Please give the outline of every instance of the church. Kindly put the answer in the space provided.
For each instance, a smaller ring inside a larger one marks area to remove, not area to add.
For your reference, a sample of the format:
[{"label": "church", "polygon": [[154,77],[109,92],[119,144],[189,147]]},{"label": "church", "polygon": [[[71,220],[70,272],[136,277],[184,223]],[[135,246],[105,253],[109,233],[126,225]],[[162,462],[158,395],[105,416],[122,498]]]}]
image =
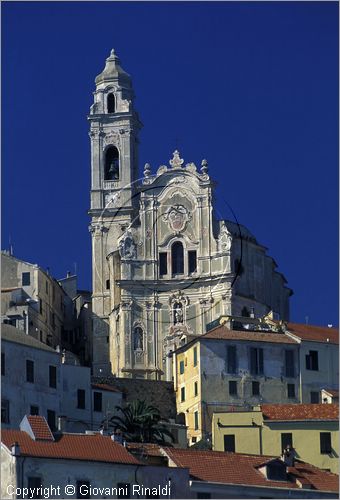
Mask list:
[{"label": "church", "polygon": [[273,311],[275,318],[289,320],[289,298],[292,293],[274,261],[250,231],[235,220],[218,220],[214,212],[212,170],[204,158],[199,166],[183,159],[179,151],[165,152],[164,163],[153,173],[149,164],[145,164],[142,177],[139,173],[138,136],[142,125],[134,105],[134,93],[131,78],[121,67],[119,58],[112,49],[103,70],[95,79],[94,101],[89,114],[91,150],[91,204],[89,212],[91,219],[93,290],[93,375],[114,375],[118,377],[172,380],[171,355],[189,336],[206,333],[207,325],[223,315],[260,317]]}]

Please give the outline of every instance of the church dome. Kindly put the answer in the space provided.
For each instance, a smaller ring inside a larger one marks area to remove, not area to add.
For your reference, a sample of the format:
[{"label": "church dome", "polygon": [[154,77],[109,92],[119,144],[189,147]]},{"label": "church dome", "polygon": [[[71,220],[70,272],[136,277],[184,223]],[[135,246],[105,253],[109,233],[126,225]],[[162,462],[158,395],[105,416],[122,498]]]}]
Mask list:
[{"label": "church dome", "polygon": [[96,77],[95,82],[97,85],[101,83],[108,82],[116,82],[124,84],[127,86],[131,86],[131,80],[130,75],[123,70],[120,65],[120,61],[118,57],[115,53],[114,49],[112,49],[110,55],[106,60],[105,69]]}]

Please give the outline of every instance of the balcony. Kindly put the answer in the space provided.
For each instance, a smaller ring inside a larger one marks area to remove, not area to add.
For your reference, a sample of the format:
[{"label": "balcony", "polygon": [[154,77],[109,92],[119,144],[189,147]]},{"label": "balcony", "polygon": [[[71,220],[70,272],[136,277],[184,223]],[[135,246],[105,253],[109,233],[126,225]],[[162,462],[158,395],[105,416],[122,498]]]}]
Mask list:
[{"label": "balcony", "polygon": [[103,182],[103,189],[106,190],[113,190],[118,188],[119,186],[119,181],[105,180]]}]

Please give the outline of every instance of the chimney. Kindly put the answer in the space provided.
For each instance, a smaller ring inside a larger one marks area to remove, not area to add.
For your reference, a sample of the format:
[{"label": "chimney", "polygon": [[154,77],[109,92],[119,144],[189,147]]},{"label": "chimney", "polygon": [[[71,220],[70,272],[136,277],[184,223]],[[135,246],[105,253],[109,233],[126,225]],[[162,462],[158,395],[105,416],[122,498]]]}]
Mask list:
[{"label": "chimney", "polygon": [[58,420],[57,425],[58,431],[62,433],[65,432],[66,429],[67,417],[63,415],[59,415],[61,416],[58,416]]},{"label": "chimney", "polygon": [[296,453],[294,448],[289,445],[287,445],[283,452],[282,459],[286,466],[289,467],[294,467]]},{"label": "chimney", "polygon": [[254,307],[251,307],[250,314],[250,318],[255,318],[255,314]]},{"label": "chimney", "polygon": [[120,432],[116,431],[118,432],[112,434],[111,437],[111,439],[115,442],[120,443],[118,444],[123,444],[123,437]]},{"label": "chimney", "polygon": [[71,277],[71,275],[70,271],[67,271],[67,277],[66,275],[67,278]]},{"label": "chimney", "polygon": [[12,444],[11,448],[11,452],[13,456],[18,457],[16,456],[20,456],[21,452],[20,451],[20,447],[18,443],[19,442],[14,442],[16,443]]}]

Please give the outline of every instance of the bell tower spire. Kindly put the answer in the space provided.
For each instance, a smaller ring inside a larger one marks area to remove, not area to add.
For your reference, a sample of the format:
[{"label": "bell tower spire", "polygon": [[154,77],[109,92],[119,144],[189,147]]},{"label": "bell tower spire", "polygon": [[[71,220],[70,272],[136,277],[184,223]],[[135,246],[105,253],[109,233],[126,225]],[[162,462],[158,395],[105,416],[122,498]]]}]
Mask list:
[{"label": "bell tower spire", "polygon": [[130,75],[123,70],[118,57],[112,48],[103,70],[95,79],[94,102],[91,107],[88,117],[90,124],[91,158],[91,204],[89,212],[91,218],[93,278],[93,327],[96,344],[94,351],[94,367],[97,373],[107,373],[109,369],[108,347],[109,337],[109,317],[111,310],[111,300],[114,293],[110,288],[118,277],[113,275],[108,256],[117,250],[117,240],[122,234],[122,228],[131,226],[136,212],[136,184],[138,177],[138,135],[142,125],[134,108],[134,94]]}]

